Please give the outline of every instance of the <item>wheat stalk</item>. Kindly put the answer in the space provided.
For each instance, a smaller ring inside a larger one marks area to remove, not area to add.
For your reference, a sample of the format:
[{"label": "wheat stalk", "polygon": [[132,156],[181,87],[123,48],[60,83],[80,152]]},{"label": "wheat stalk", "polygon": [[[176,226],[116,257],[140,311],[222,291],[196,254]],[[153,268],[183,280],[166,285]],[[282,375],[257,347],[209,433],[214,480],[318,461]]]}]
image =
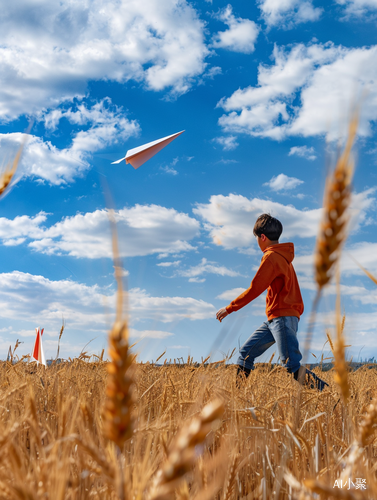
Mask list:
[{"label": "wheat stalk", "polygon": [[330,347],[332,354],[334,354],[334,345],[329,331],[327,331],[326,334]]},{"label": "wheat stalk", "polygon": [[59,334],[58,343],[57,353],[56,355],[55,362],[58,359],[60,350],[60,343],[65,327],[64,319],[63,317],[61,329]]},{"label": "wheat stalk", "polygon": [[337,275],[337,287],[336,310],[336,339],[333,352],[334,356],[334,366],[335,370],[334,379],[339,386],[346,405],[350,395],[350,388],[348,378],[348,369],[345,357],[345,345],[343,332],[344,330],[345,314],[341,320],[340,303],[340,275],[339,266],[338,264]]},{"label": "wheat stalk", "polygon": [[133,420],[131,416],[131,410],[134,402],[133,389],[133,376],[130,370],[134,359],[129,350],[127,321],[123,317],[123,300],[122,269],[120,264],[114,214],[111,210],[109,215],[112,226],[112,235],[115,275],[117,283],[117,298],[116,319],[112,329],[109,335],[109,352],[110,362],[107,367],[108,375],[106,394],[106,399],[104,409],[104,432],[105,436],[113,441],[121,449],[127,439],[131,438],[133,431]]},{"label": "wheat stalk", "polygon": [[124,317],[123,310],[122,266],[120,262],[114,212],[110,210],[109,215],[112,231],[112,241],[115,275],[117,286],[116,318],[112,329],[109,335],[109,353],[110,361],[107,366],[108,376],[107,380],[106,395],[103,414],[103,432],[106,437],[115,443],[117,447],[118,462],[117,477],[119,499],[124,500],[127,495],[124,482],[123,460],[121,451],[126,441],[133,435],[134,421],[132,414],[132,408],[135,402],[133,373],[131,369],[135,357],[130,352],[128,339],[129,335],[127,321]]}]

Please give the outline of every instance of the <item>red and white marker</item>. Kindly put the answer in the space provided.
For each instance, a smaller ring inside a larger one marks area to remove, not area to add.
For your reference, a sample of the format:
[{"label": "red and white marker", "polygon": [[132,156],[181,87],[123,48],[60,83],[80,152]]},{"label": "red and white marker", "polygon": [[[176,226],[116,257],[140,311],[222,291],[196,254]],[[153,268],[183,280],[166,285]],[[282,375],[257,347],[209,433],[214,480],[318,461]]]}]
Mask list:
[{"label": "red and white marker", "polygon": [[43,328],[41,331],[39,327],[35,329],[36,331],[36,338],[33,350],[32,357],[36,361],[46,366],[46,362],[42,343],[42,337],[44,330]]}]

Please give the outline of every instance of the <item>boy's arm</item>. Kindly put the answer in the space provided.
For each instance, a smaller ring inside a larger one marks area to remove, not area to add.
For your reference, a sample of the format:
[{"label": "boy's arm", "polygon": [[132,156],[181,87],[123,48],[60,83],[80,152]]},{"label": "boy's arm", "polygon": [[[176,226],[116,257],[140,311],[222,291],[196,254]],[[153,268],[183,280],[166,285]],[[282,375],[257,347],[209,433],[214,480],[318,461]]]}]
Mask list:
[{"label": "boy's arm", "polygon": [[255,299],[268,288],[268,287],[275,278],[276,274],[274,270],[274,267],[270,261],[267,259],[261,262],[261,264],[258,270],[251,283],[250,287],[246,290],[234,300],[225,308],[227,313],[229,314],[240,309]]}]

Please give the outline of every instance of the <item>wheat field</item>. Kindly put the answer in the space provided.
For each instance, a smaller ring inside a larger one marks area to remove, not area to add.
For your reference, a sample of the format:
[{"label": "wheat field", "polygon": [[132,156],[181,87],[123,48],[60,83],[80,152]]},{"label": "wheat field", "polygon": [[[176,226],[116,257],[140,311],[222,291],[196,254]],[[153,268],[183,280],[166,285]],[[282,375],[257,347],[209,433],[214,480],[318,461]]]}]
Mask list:
[{"label": "wheat field", "polygon": [[[367,489],[363,491],[332,487],[346,466],[350,446],[358,441],[363,422],[367,419],[371,401],[377,396],[377,369],[365,366],[349,374],[350,400],[345,406],[332,369],[327,372],[314,371],[330,384],[323,392],[301,386],[281,366],[261,365],[237,388],[235,367],[224,363],[201,365],[190,364],[157,366],[152,364],[133,363],[133,434],[120,449],[103,435],[103,416],[108,362],[92,362],[76,359],[45,368],[35,364],[2,362],[0,366],[1,381],[0,402],[0,499],[62,499],[173,498],[177,499],[332,498],[376,498],[377,447],[375,430],[371,428],[358,459],[351,466],[350,479],[362,478],[366,479]],[[223,407],[202,436],[193,443],[191,456],[188,445],[177,447],[177,438],[189,434],[188,423],[192,423],[207,403],[221,399]],[[155,488],[158,477],[172,458],[174,450],[182,455],[180,467],[174,469],[169,488]],[[122,476],[121,491],[117,481]]]}]

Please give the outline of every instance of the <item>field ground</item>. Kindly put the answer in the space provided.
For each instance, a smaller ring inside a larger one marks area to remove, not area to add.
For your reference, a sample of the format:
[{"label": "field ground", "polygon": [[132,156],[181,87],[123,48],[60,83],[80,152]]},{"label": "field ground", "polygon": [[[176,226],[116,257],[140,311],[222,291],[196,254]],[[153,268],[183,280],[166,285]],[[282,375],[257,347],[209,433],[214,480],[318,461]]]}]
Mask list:
[{"label": "field ground", "polygon": [[[371,425],[366,447],[356,447],[369,404],[377,397],[377,371],[365,366],[349,373],[351,397],[346,406],[335,382],[333,369],[322,373],[317,367],[314,372],[330,384],[323,392],[301,386],[280,366],[260,365],[240,387],[236,386],[235,367],[218,364],[203,366],[157,366],[149,364],[135,364],[133,376],[135,381],[134,432],[121,451],[102,436],[102,410],[105,396],[107,362],[87,362],[76,359],[45,368],[36,364],[0,362],[0,499],[119,499],[115,478],[120,466],[124,483],[124,498],[134,499],[154,498],[151,488],[156,475],[170,455],[177,436],[208,402],[220,398],[225,408],[222,418],[216,422],[202,443],[198,442],[190,469],[182,481],[176,480],[174,494],[167,493],[160,498],[192,499],[315,498],[377,498],[377,435],[375,426]],[[348,472],[351,481],[366,485],[366,489],[333,486],[342,473]]]}]

